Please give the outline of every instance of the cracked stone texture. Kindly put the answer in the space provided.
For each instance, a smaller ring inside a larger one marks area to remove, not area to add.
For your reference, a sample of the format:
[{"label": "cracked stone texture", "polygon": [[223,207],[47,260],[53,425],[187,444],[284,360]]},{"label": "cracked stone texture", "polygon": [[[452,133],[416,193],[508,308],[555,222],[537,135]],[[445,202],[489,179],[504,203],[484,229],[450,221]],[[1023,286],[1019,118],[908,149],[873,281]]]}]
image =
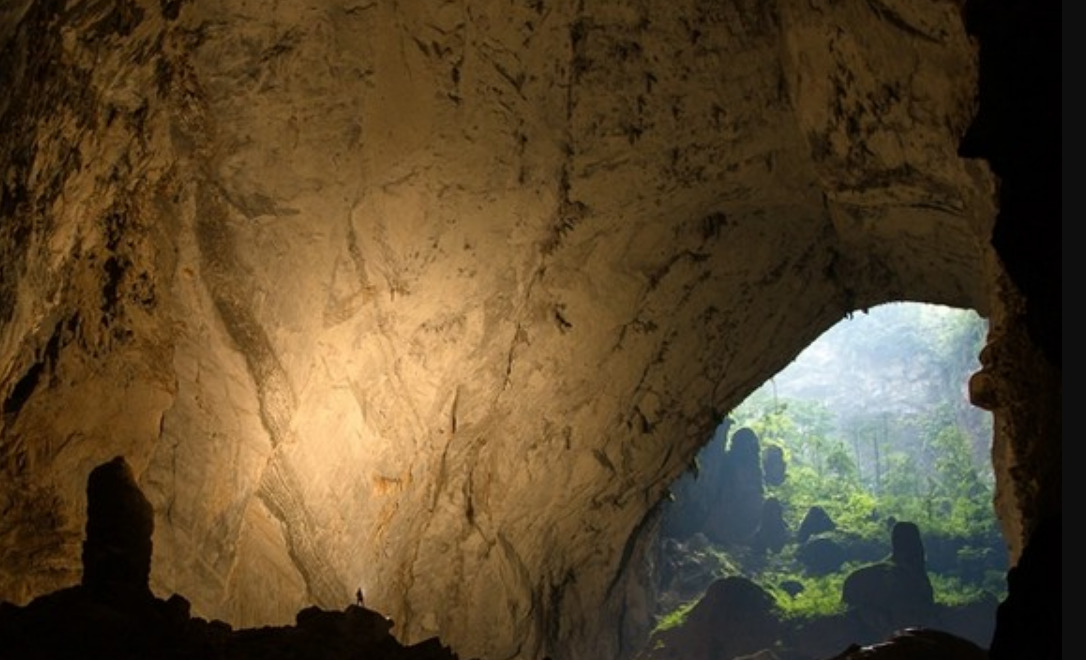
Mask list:
[{"label": "cracked stone texture", "polygon": [[971,308],[999,323],[1007,290],[989,241],[996,213],[995,179],[983,161],[960,159],[956,147],[974,114],[978,59],[955,2],[753,0],[595,3],[549,0],[433,2],[182,0],[60,3],[24,0],[0,8],[0,352],[0,597],[17,603],[79,580],[86,475],[96,464],[123,454],[156,512],[151,586],[158,595],[185,594],[196,614],[242,626],[288,623],[306,604],[341,609],[364,587],[367,606],[389,615],[407,644],[437,634],[464,658],[615,657],[628,652],[616,631],[648,631],[638,552],[659,501],[727,411],[845,315],[889,300],[913,300]]}]

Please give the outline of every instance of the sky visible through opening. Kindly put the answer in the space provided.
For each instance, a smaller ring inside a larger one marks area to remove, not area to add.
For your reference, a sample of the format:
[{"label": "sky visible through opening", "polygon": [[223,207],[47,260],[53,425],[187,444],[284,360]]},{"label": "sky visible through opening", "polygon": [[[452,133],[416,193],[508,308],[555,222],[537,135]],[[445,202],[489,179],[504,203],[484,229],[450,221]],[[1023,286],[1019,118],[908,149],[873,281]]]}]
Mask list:
[{"label": "sky visible through opening", "polygon": [[[782,405],[802,426],[794,431],[812,441],[834,444],[841,442],[851,455],[864,483],[875,489],[895,451],[905,452],[917,460],[917,467],[930,471],[938,459],[931,444],[934,424],[953,424],[965,435],[974,464],[987,484],[993,480],[990,459],[992,428],[991,413],[972,405],[968,397],[968,378],[980,368],[978,356],[987,332],[987,322],[972,311],[917,303],[890,303],[844,319],[812,343],[792,363],[758,389],[731,415],[741,424]],[[806,441],[804,437],[782,438],[795,448]]]}]

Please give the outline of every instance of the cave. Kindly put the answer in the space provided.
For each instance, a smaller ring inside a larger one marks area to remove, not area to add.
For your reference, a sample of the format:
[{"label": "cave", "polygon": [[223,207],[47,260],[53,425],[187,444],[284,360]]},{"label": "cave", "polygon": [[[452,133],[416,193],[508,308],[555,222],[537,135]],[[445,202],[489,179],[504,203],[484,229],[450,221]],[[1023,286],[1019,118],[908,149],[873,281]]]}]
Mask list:
[{"label": "cave", "polygon": [[889,301],[924,302],[974,310],[990,323],[970,399],[993,414],[994,504],[1012,564],[989,652],[991,659],[1061,657],[1062,442],[1060,8],[1049,0],[632,1],[474,0],[447,2],[124,0],[113,2],[18,0],[0,8],[0,601],[16,607],[81,580],[88,474],[117,455],[125,458],[154,515],[150,589],[161,598],[182,593],[197,614],[241,628],[290,624],[304,607],[343,609],[363,589],[366,606],[389,617],[404,644],[439,637],[462,657],[486,660],[624,660],[622,632],[641,625],[643,539],[657,506],[723,417],[839,319]]}]

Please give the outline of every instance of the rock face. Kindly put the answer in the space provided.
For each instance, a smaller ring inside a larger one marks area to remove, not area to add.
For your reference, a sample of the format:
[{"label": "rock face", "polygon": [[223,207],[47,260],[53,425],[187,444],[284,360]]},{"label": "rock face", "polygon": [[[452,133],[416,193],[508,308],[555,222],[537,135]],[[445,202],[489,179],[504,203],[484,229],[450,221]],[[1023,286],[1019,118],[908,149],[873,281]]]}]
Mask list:
[{"label": "rock face", "polygon": [[886,301],[913,300],[972,308],[989,318],[991,336],[971,396],[994,413],[998,511],[1015,561],[1043,516],[1060,510],[1060,409],[1059,262],[1059,120],[1037,122],[1055,132],[1007,140],[1011,128],[1035,125],[1018,86],[998,71],[1026,61],[1003,36],[1033,30],[1034,23],[990,9],[968,27],[956,2],[558,2],[549,0],[369,3],[347,1],[129,0],[107,3],[19,0],[0,7],[0,580],[0,598],[19,604],[80,580],[84,474],[115,455],[124,455],[154,512],[152,591],[187,594],[195,613],[241,626],[289,623],[303,606],[340,609],[363,587],[367,605],[393,618],[407,643],[439,635],[464,656],[486,658],[616,658],[644,610],[639,536],[656,521],[657,505],[726,412],[843,316]]}]

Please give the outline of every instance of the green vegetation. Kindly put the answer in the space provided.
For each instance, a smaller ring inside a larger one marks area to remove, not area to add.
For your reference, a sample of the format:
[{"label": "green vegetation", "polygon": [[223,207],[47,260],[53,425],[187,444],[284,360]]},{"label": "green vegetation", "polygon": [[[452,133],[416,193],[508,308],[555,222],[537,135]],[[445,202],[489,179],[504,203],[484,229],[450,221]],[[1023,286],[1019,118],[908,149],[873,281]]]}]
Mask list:
[{"label": "green vegetation", "polygon": [[[786,477],[780,485],[765,484],[765,496],[779,499],[788,528],[795,531],[811,506],[821,506],[838,527],[830,536],[870,545],[889,545],[888,520],[914,521],[926,536],[958,548],[958,574],[928,569],[938,603],[960,605],[1004,596],[1004,572],[990,569],[990,547],[999,545],[1000,534],[993,508],[993,479],[990,465],[991,417],[969,403],[963,391],[969,378],[979,367],[977,360],[986,332],[986,322],[971,312],[916,305],[894,305],[882,310],[861,331],[841,325],[830,332],[838,333],[834,366],[846,375],[836,393],[824,387],[822,396],[780,396],[778,383],[771,380],[729,415],[732,431],[748,426],[759,438],[762,449],[773,444],[781,449],[786,461]],[[842,581],[859,564],[849,564],[832,574],[816,578],[806,575],[795,556],[796,544],[789,544],[780,553],[744,556],[744,551],[728,548],[741,559],[742,572],[773,593],[784,616],[806,618],[840,613]],[[692,604],[688,603],[662,619],[660,628],[681,623]],[[807,384],[818,380],[808,375]]]},{"label": "green vegetation", "polygon": [[986,577],[983,583],[979,584],[964,581],[957,577],[935,573],[929,575],[935,595],[935,602],[950,606],[959,606],[989,599],[1002,599],[1005,595],[1004,577],[1003,573],[991,572]]},{"label": "green vegetation", "polygon": [[[743,407],[733,415],[738,427],[749,426],[763,439],[767,436],[776,438],[761,445],[774,444],[781,447],[788,463],[788,478],[778,487],[767,486],[767,495],[776,496],[784,505],[786,521],[795,530],[808,508],[821,505],[839,526],[863,537],[880,538],[885,535],[885,525],[879,520],[888,517],[915,522],[931,533],[966,537],[998,533],[992,508],[993,484],[989,469],[977,465],[970,448],[969,439],[945,407],[929,413],[925,423],[918,425],[905,414],[887,422],[899,427],[916,426],[918,431],[902,447],[888,446],[883,448],[877,466],[867,467],[868,478],[863,478],[856,458],[844,441],[831,435],[832,431],[806,428],[789,440],[784,435],[765,431],[764,418],[768,417],[778,428],[783,425],[800,426],[788,416],[793,402],[779,401],[770,412],[756,412],[756,417]],[[801,402],[796,408],[809,407],[811,402]]]},{"label": "green vegetation", "polygon": [[656,633],[680,626],[685,622],[686,618],[689,613],[697,603],[697,599],[693,599],[680,605],[676,608],[659,619],[653,632]]},{"label": "green vegetation", "polygon": [[[795,570],[791,557],[784,556],[767,568],[758,572],[753,578],[774,596],[784,619],[802,618],[806,619],[840,614],[844,612],[844,606],[841,597],[843,583],[849,571],[858,568],[859,564],[849,564],[840,571],[823,577],[812,577]],[[790,581],[800,585],[801,589],[793,595],[784,590],[781,585]]]}]

